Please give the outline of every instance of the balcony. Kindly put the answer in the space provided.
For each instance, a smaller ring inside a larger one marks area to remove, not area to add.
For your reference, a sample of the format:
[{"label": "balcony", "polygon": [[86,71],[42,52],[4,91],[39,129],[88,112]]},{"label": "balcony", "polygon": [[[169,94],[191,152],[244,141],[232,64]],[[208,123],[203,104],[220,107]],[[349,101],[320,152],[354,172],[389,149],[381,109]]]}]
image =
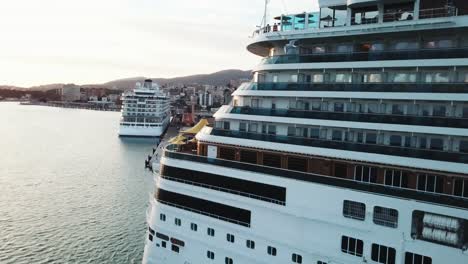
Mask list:
[{"label": "balcony", "polygon": [[261,82],[257,83],[252,83],[251,90],[280,91],[326,91],[349,92],[378,92],[419,93],[468,93],[468,83],[424,83],[420,82],[414,83],[302,83],[284,82],[278,83]]},{"label": "balcony", "polygon": [[[347,29],[347,22],[339,18],[335,17],[331,14],[327,16],[320,17],[320,12],[313,12],[309,13],[305,12],[304,13],[283,15],[275,17],[271,24],[259,28],[253,32],[252,37],[270,33],[285,32],[298,31],[310,29],[317,30],[324,30],[334,28],[340,28]],[[407,21],[408,22],[415,21],[415,15],[414,10],[401,10],[397,12],[384,12],[382,15],[382,21],[380,22],[377,14],[375,17],[358,19],[356,16],[351,16],[351,20],[348,24],[352,27],[362,25],[378,24],[382,25]],[[457,8],[453,6],[446,6],[444,7],[419,10],[419,20],[457,16]]]},{"label": "balcony", "polygon": [[288,109],[274,109],[243,107],[233,107],[231,113],[238,114],[270,116],[283,117],[302,118],[315,119],[332,120],[358,122],[381,123],[410,125],[443,127],[464,128],[468,128],[468,119],[462,118],[441,117],[431,116],[418,116],[400,115],[384,114],[362,113],[338,112],[312,111]]},{"label": "balcony", "polygon": [[397,188],[376,183],[365,183],[347,179],[317,174],[295,171],[282,168],[269,167],[261,165],[236,161],[214,158],[210,158],[203,156],[180,152],[176,150],[176,146],[170,145],[164,151],[163,155],[168,158],[212,165],[264,174],[268,174],[275,177],[298,180],[307,182],[327,185],[380,195],[384,195],[398,198],[409,199],[428,203],[444,205],[468,209],[468,200],[460,197],[436,193],[421,192],[413,189],[405,188]]},{"label": "balcony", "polygon": [[335,53],[327,53],[283,55],[273,56],[267,57],[262,60],[261,64],[279,64],[302,63],[340,62],[357,61],[369,61],[392,60],[403,60],[442,59],[463,58],[467,58],[468,48],[440,48],[428,49],[406,50],[373,51],[369,52],[357,52]]},{"label": "balcony", "polygon": [[435,150],[425,149],[410,148],[398,146],[399,147],[384,145],[377,145],[352,142],[335,141],[327,139],[321,139],[289,136],[265,134],[227,130],[213,128],[211,135],[218,136],[238,138],[270,142],[322,148],[360,152],[371,153],[395,156],[433,160],[461,163],[468,163],[468,153],[448,152]]}]

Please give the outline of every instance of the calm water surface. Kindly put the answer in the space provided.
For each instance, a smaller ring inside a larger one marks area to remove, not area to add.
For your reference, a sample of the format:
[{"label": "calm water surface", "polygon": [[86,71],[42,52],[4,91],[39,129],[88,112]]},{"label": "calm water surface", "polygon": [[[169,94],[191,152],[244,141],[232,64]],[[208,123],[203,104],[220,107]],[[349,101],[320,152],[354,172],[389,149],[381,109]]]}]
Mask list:
[{"label": "calm water surface", "polygon": [[144,160],[153,147],[152,140],[125,140],[118,138],[117,133],[120,113],[70,109],[53,108],[40,106],[22,106],[15,103],[0,103],[0,263],[140,263],[143,255],[145,227],[145,214],[153,182],[151,173],[143,169]]}]

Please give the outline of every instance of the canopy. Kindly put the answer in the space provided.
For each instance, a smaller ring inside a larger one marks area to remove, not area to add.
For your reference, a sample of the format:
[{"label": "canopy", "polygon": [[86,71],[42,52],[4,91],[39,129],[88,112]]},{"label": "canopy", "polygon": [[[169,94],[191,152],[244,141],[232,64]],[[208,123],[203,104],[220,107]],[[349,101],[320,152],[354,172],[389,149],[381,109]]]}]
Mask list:
[{"label": "canopy", "polygon": [[208,121],[205,119],[201,119],[196,125],[191,128],[187,130],[179,132],[182,134],[197,134],[204,126],[208,124]]},{"label": "canopy", "polygon": [[183,135],[179,135],[175,137],[174,137],[169,140],[169,143],[177,145],[180,145],[185,144],[186,137],[183,136]]}]

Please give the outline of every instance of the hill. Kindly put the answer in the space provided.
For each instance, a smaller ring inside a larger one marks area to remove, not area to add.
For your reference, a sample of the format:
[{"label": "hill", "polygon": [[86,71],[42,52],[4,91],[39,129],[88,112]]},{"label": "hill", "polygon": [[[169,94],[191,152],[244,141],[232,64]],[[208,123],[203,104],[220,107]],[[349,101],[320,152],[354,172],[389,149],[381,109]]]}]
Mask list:
[{"label": "hill", "polygon": [[[234,70],[225,70],[209,74],[202,74],[179,77],[171,78],[150,78],[154,81],[161,85],[172,84],[197,84],[220,85],[226,85],[230,80],[250,79],[251,71]],[[136,82],[143,82],[146,77],[135,77],[131,78],[121,79],[105,83],[104,85],[110,87],[114,87],[118,89],[129,89],[133,88]]]},{"label": "hill", "polygon": [[[226,85],[229,81],[234,80],[249,79],[251,75],[251,70],[246,71],[231,69],[229,70],[225,70],[209,74],[202,74],[170,78],[150,78],[154,81],[161,85],[172,84],[187,84],[185,85],[196,84],[221,85]],[[148,77],[139,76],[111,81],[103,84],[92,84],[80,85],[84,88],[102,88],[117,89],[121,90],[134,88],[136,82],[142,82]],[[62,88],[64,84],[57,83],[55,84],[51,84],[28,87],[20,87],[5,85],[0,85],[0,89],[5,90],[43,91]]]}]

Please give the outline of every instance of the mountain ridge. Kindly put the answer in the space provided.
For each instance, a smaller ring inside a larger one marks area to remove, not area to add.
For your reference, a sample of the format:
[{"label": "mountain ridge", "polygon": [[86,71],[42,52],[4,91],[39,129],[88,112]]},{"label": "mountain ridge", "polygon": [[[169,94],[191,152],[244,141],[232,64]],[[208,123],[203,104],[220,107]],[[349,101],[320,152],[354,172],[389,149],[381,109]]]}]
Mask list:
[{"label": "mountain ridge", "polygon": [[[141,76],[125,78],[114,80],[100,84],[89,84],[79,85],[83,88],[104,88],[124,90],[134,88],[136,82],[142,82],[146,79],[151,79],[155,82],[161,85],[181,84],[190,85],[194,84],[207,85],[226,85],[232,80],[236,80],[249,79],[251,74],[251,70],[228,69],[206,74],[199,74],[175,77],[171,78],[154,78]],[[61,89],[66,83],[54,83],[52,84],[39,85],[28,87],[21,87],[9,85],[0,85],[0,89],[13,90],[45,91],[55,89]]]}]

